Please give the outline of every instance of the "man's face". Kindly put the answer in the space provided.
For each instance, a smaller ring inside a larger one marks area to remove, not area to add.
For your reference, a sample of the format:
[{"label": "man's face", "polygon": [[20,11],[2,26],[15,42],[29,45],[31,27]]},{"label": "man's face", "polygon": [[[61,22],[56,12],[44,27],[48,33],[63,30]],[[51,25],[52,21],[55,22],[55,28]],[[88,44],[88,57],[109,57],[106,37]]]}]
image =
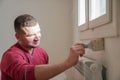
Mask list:
[{"label": "man's face", "polygon": [[23,27],[22,29],[24,33],[22,34],[18,34],[18,38],[17,38],[19,43],[24,47],[28,48],[32,48],[36,47],[40,44],[41,32],[39,25],[39,24],[34,25],[36,26],[30,27]]}]

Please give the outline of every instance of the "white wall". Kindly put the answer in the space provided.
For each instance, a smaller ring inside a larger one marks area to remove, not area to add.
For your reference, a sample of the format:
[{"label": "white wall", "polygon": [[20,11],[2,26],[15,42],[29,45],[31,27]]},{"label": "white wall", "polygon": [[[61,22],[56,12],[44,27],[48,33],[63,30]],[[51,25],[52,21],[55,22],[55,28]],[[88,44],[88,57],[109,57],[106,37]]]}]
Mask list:
[{"label": "white wall", "polygon": [[72,33],[71,20],[70,16],[72,15],[70,13],[71,9],[71,0],[0,0],[0,28],[1,26],[0,33],[0,57],[1,57],[4,51],[8,49],[12,44],[16,42],[16,40],[14,36],[14,28],[13,24],[14,20],[18,15],[27,13],[32,15],[37,18],[39,22],[42,29],[42,35],[41,46],[46,49],[50,57],[50,62],[55,62],[61,60],[63,60],[68,54],[69,47],[72,43]]},{"label": "white wall", "polygon": [[120,37],[116,37],[114,38],[106,38],[106,44],[105,42],[106,48],[105,46],[106,50],[106,51],[105,55],[107,59],[108,74],[108,80],[120,80],[120,63],[119,65],[120,57]]},{"label": "white wall", "polygon": [[[117,23],[118,23],[117,29],[118,31],[118,35],[114,37],[107,37],[103,38],[105,39],[105,50],[101,51],[92,51],[88,49],[86,49],[86,54],[85,56],[95,59],[101,62],[106,66],[107,70],[107,80],[120,80],[120,63],[119,65],[120,57],[120,14],[119,16],[120,12],[120,5],[119,7],[120,3],[120,0],[111,0],[113,1],[117,1],[117,6],[118,4],[117,9],[118,7],[117,11],[118,10],[116,14],[113,15],[116,15],[111,17],[113,17],[117,16],[117,21],[118,19]],[[80,41],[78,29],[75,23],[76,23],[76,19],[74,19],[75,18],[77,17],[75,16],[73,16],[73,22],[74,32],[74,41]],[[75,75],[74,76],[79,78],[77,79],[74,80],[80,80],[80,77],[79,76],[81,75]],[[75,0],[73,0],[74,7],[77,8],[75,7],[76,3]],[[87,40],[83,40],[83,42],[91,41],[89,39]],[[76,70],[70,72],[75,72],[70,75],[72,75],[76,73],[78,73],[74,71]],[[115,27],[117,26],[112,26]],[[115,4],[114,6],[116,6]],[[75,11],[74,13],[76,13]],[[83,80],[82,78],[81,80]]]}]

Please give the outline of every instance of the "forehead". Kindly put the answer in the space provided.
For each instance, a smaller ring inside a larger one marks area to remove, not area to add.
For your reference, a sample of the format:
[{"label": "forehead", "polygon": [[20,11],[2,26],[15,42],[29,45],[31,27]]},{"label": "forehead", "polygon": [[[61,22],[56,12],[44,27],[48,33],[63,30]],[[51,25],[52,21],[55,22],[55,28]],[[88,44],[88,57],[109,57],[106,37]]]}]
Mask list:
[{"label": "forehead", "polygon": [[23,27],[22,29],[25,33],[26,34],[30,34],[35,33],[41,31],[39,24],[34,25],[36,26],[28,27]]}]

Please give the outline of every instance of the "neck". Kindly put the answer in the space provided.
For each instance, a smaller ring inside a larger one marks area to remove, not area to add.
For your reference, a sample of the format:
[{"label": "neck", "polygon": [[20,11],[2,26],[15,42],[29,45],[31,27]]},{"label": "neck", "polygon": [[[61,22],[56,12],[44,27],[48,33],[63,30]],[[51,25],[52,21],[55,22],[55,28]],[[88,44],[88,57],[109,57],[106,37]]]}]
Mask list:
[{"label": "neck", "polygon": [[28,53],[31,54],[33,53],[33,48],[26,51],[30,52]]}]

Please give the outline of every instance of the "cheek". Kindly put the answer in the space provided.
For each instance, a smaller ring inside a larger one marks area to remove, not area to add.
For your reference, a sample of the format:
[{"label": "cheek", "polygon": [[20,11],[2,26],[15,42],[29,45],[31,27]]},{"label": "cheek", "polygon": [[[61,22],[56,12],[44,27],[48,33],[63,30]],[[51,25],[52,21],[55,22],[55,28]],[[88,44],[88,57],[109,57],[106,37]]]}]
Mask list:
[{"label": "cheek", "polygon": [[33,42],[34,38],[30,37],[28,38],[26,38],[26,42],[30,43]]},{"label": "cheek", "polygon": [[19,42],[24,45],[27,45],[32,43],[34,38],[32,37],[28,37],[20,36],[18,39]]}]

